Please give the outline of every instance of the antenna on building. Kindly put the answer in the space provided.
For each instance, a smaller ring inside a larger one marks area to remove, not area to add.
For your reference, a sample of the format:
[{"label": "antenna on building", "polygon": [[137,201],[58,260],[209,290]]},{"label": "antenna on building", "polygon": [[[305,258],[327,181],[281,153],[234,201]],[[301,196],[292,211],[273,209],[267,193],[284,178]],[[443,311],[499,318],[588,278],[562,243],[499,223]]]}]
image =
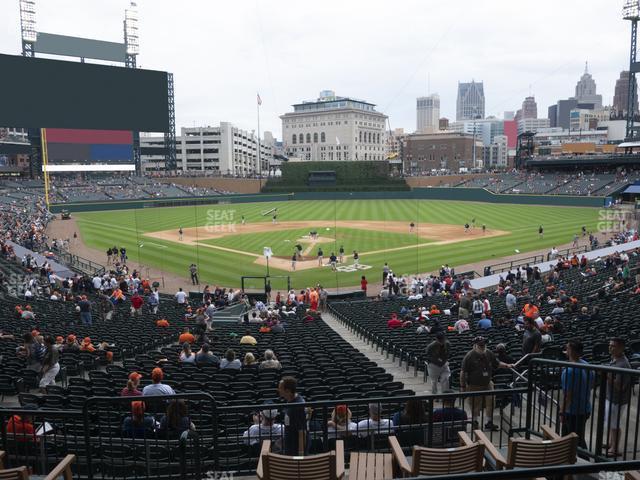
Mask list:
[{"label": "antenna on building", "polygon": [[588,61],[585,61],[585,69],[584,73],[586,74],[590,73],[588,71]]}]

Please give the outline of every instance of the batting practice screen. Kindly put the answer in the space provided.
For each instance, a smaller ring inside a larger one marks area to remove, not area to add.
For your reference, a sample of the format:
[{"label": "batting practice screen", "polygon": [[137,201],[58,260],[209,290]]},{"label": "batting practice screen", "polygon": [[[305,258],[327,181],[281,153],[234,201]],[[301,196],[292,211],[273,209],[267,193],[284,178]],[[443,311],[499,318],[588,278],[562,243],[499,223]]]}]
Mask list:
[{"label": "batting practice screen", "polygon": [[32,128],[72,128],[158,132],[169,131],[168,110],[168,81],[166,72],[99,65],[0,54],[0,126]]}]

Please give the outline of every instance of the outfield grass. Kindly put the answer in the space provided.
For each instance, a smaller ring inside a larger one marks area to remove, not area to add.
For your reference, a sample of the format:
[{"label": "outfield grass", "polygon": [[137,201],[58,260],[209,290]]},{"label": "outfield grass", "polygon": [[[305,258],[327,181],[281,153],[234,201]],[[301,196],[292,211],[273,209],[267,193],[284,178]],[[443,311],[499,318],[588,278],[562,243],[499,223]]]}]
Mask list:
[{"label": "outfield grass", "polygon": [[[253,263],[255,258],[211,249],[144,237],[144,233],[193,227],[239,223],[242,215],[249,222],[270,222],[270,216],[262,216],[263,212],[277,207],[279,221],[309,220],[326,221],[330,229],[333,220],[402,221],[461,225],[475,217],[477,225],[486,224],[487,228],[508,231],[508,235],[443,245],[433,245],[361,256],[360,263],[374,267],[363,272],[335,273],[326,268],[291,273],[293,286],[300,287],[320,283],[329,287],[357,285],[363,273],[371,280],[379,280],[385,260],[398,275],[431,271],[446,263],[455,266],[512,255],[515,249],[526,252],[571,242],[584,224],[590,230],[595,230],[598,219],[598,209],[517,205],[425,200],[339,200],[335,201],[303,201],[142,209],[75,213],[83,240],[89,246],[104,251],[113,245],[126,247],[130,260],[188,277],[188,267],[193,261],[199,265],[202,282],[239,287],[241,275],[265,275],[265,267]],[[355,249],[361,252],[391,248],[427,242],[415,235],[365,231],[357,229],[340,228],[329,232],[336,235],[336,245],[326,244],[325,252],[343,244],[347,253]],[[290,255],[286,244],[309,232],[301,230],[283,230],[276,225],[272,232],[230,236],[210,241],[218,245],[259,254],[264,246],[270,246],[277,255]],[[538,239],[537,229],[542,224],[545,229],[544,239]],[[285,273],[272,268],[271,275]]]},{"label": "outfield grass", "polygon": [[[317,245],[323,248],[324,256],[328,257],[333,251],[337,256],[340,246],[345,246],[345,252],[349,253],[355,248],[362,252],[388,249],[390,246],[401,247],[416,245],[416,235],[338,227],[334,228],[332,223],[328,221],[321,228],[317,228],[318,234],[324,238],[334,240],[330,242],[323,242]],[[262,255],[264,246],[269,246],[272,250],[274,255],[290,258],[298,241],[304,236],[308,236],[310,229],[285,229],[281,226],[270,232],[258,234],[236,234],[217,239],[202,240],[202,243],[240,250]],[[314,257],[318,250],[317,246],[309,255]],[[428,243],[429,239],[419,238],[420,243]],[[307,248],[308,244],[301,241],[302,250]],[[351,250],[346,249],[355,245]]]}]

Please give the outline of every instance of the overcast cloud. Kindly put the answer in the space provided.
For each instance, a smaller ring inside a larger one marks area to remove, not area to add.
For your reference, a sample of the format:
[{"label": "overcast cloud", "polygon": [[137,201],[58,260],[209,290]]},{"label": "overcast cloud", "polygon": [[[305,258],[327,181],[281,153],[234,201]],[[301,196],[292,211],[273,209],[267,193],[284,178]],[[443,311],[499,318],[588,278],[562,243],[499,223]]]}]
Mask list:
[{"label": "overcast cloud", "polygon": [[[547,107],[561,98],[571,97],[587,60],[605,104],[612,104],[615,82],[621,70],[628,68],[629,23],[621,19],[622,0],[538,0],[532,3],[518,0],[460,0],[456,1],[410,0],[327,0],[320,2],[277,0],[194,1],[138,0],[140,19],[140,46],[139,67],[174,72],[177,126],[212,125],[227,120],[247,130],[256,129],[256,91],[262,96],[261,130],[270,130],[281,139],[280,115],[290,110],[290,104],[316,98],[320,90],[333,89],[338,95],[355,97],[377,104],[378,109],[389,116],[391,128],[415,129],[415,97],[429,93],[426,79],[430,76],[430,91],[441,95],[441,115],[454,120],[457,81],[484,80],[487,114],[502,117],[504,110],[517,110],[530,90],[537,100],[539,117],[546,117]],[[37,5],[37,31],[122,42],[122,22],[127,0],[38,0]],[[19,0],[0,0],[0,53],[20,54]]]}]

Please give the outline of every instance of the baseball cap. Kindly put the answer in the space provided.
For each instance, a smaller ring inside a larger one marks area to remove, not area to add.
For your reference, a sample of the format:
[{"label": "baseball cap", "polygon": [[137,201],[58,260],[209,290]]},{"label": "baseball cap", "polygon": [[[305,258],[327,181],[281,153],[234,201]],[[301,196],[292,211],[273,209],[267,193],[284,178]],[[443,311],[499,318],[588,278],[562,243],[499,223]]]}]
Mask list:
[{"label": "baseball cap", "polygon": [[89,337],[85,337],[83,341],[85,343],[91,343],[91,338]]},{"label": "baseball cap", "polygon": [[436,339],[440,340],[445,338],[445,333],[442,331],[438,331],[435,336],[436,338]]},{"label": "baseball cap", "polygon": [[141,377],[142,379],[142,374],[139,373],[135,371],[133,372],[131,372],[128,377],[131,380],[139,380]]},{"label": "baseball cap", "polygon": [[70,334],[67,336],[67,340],[70,342],[74,342],[76,340],[76,336],[74,334]]},{"label": "baseball cap", "polygon": [[266,409],[261,411],[262,416],[268,419],[272,419],[276,417],[278,413],[278,410],[276,409]]},{"label": "baseball cap", "polygon": [[154,381],[158,380],[158,381],[163,379],[164,374],[162,369],[158,367],[157,367],[153,369],[152,372],[151,376]]},{"label": "baseball cap", "polygon": [[56,336],[56,342],[61,342],[65,339],[61,336]]},{"label": "baseball cap", "polygon": [[475,338],[474,336],[473,342],[474,346],[475,344],[482,345],[486,345],[486,338],[482,336],[476,336]]}]

